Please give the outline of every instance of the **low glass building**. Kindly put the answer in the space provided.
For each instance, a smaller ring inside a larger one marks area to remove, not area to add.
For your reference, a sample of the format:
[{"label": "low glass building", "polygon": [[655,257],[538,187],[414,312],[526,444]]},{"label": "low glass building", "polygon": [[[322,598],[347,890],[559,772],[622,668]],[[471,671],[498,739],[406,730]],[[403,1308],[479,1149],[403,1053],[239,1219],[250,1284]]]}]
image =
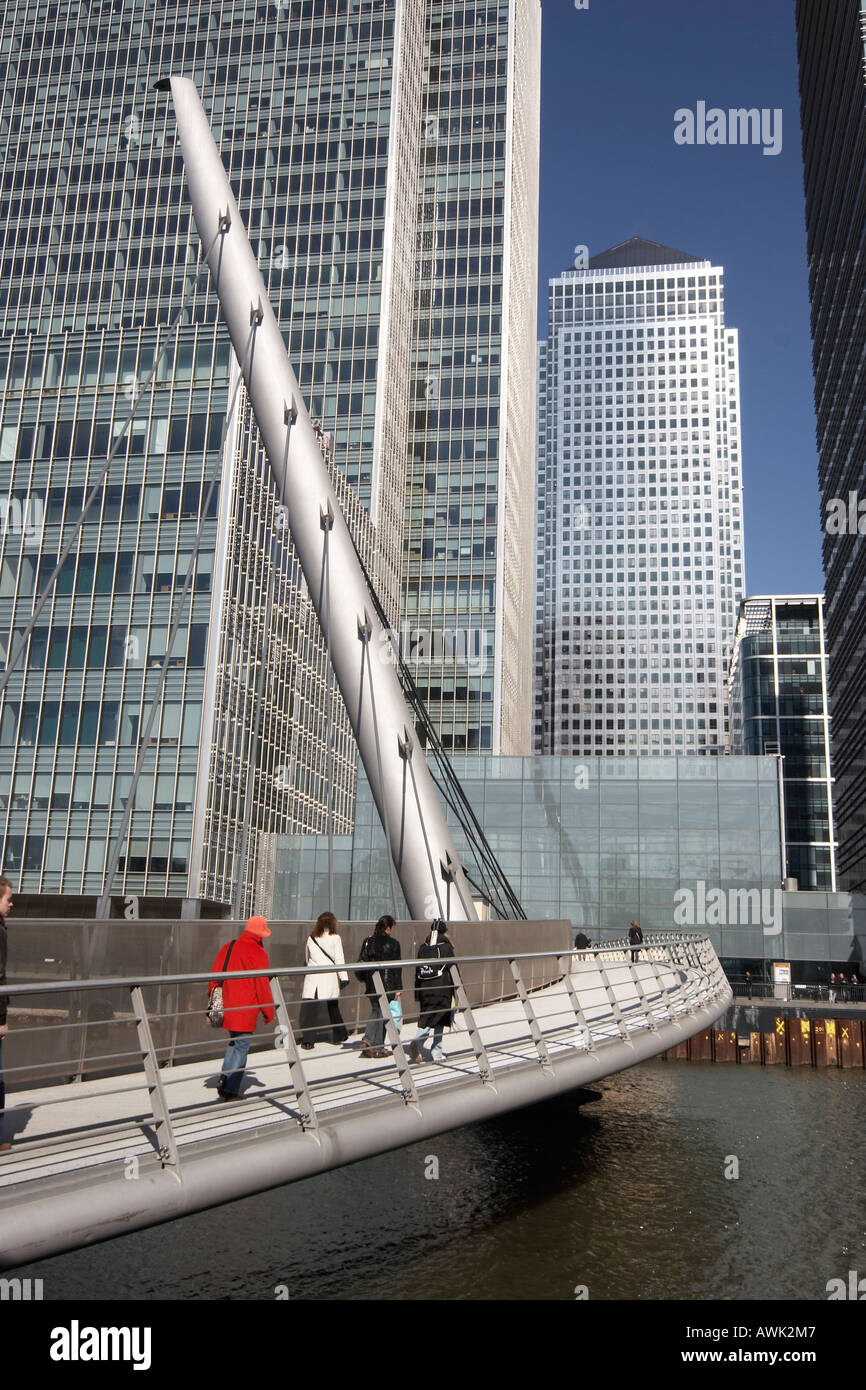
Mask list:
[{"label": "low glass building", "polygon": [[[530,919],[568,918],[594,942],[625,934],[632,917],[647,931],[690,927],[706,932],[729,973],[734,977],[762,962],[768,979],[772,961],[790,961],[797,981],[826,980],[830,968],[861,962],[866,954],[866,896],[818,891],[781,891],[784,853],[778,756],[626,758],[490,757],[464,755],[451,760],[489,841]],[[330,904],[330,872],[333,876],[333,909],[342,920],[370,920],[387,911],[404,918],[409,915],[399,890],[395,907],[384,836],[367,783],[360,773],[354,834],[334,837],[331,870],[326,836],[275,836],[269,851],[274,873],[273,917],[310,920]],[[463,832],[448,813],[456,844],[471,876],[474,869]]]},{"label": "low glass building", "polygon": [[[781,896],[782,854],[777,758],[703,758],[684,755],[665,758],[454,757],[453,764],[491,846],[530,918],[568,918],[591,938],[625,932],[633,917],[647,930],[693,925],[719,927],[719,944],[727,956],[764,955],[764,929]],[[354,834],[334,840],[334,909],[339,917],[374,918],[386,911],[407,915],[401,898],[394,909],[384,835],[366,782],[360,777]],[[324,837],[278,836],[275,845],[274,916],[311,918],[329,904],[328,843]],[[448,815],[458,849],[471,876],[473,862],[461,829]],[[722,908],[711,895],[714,889],[727,895]],[[727,899],[730,892],[752,893],[751,899]]]}]

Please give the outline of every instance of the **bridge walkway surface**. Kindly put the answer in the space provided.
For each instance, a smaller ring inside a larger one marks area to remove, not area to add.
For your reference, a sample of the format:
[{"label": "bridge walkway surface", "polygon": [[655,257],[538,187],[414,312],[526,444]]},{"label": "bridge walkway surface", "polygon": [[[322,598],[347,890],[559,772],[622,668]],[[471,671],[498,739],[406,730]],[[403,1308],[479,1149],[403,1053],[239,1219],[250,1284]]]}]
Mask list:
[{"label": "bridge walkway surface", "polygon": [[159,1067],[157,1083],[143,1070],[77,1082],[13,1091],[7,1102],[7,1129],[14,1147],[0,1159],[0,1264],[6,1267],[113,1236],[304,1177],[568,1091],[657,1054],[710,1024],[730,1003],[730,991],[710,945],[704,940],[680,953],[669,945],[644,950],[645,958],[632,965],[626,950],[564,957],[562,977],[542,988],[526,992],[515,974],[519,997],[458,1012],[458,1027],[444,1035],[445,1062],[408,1064],[407,1052],[418,1026],[407,1020],[399,1037],[388,1023],[393,1055],[379,1060],[361,1059],[359,1036],[340,1046],[319,1043],[313,1052],[299,1053],[293,1043],[251,1053],[241,1099],[227,1104],[216,1097],[219,1062],[211,1059]]}]

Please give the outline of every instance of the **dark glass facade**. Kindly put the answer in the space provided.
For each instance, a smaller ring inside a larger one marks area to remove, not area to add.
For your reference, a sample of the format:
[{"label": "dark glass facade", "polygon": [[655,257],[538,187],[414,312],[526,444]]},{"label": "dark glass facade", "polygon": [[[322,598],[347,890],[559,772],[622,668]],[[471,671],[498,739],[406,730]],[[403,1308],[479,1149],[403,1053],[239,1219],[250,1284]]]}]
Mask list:
[{"label": "dark glass facade", "polygon": [[741,606],[729,681],[733,753],[752,755],[781,755],[784,808],[785,873],[803,889],[837,891],[833,820],[833,788],[830,759],[830,720],[828,710],[822,597],[818,596],[773,596],[745,600]]},{"label": "dark glass facade", "polygon": [[[820,484],[825,533],[823,543],[830,698],[832,707],[836,813],[840,886],[853,891],[866,889],[866,538],[858,509],[866,505],[866,0],[798,0],[796,15],[798,39],[807,232]],[[843,505],[849,519],[843,528],[829,523],[837,504]]]}]

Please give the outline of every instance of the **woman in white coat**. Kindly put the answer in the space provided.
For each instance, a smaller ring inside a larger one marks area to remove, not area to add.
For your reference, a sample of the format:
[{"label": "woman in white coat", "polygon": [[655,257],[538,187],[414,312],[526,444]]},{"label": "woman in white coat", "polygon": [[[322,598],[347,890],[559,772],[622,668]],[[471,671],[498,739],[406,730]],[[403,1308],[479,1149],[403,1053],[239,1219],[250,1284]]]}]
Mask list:
[{"label": "woman in white coat", "polygon": [[345,959],[337,922],[333,913],[325,912],[320,915],[306,943],[306,965],[311,966],[335,966],[332,971],[306,975],[304,979],[300,1017],[301,1047],[309,1051],[317,1042],[344,1043],[348,1036],[339,1008],[340,987],[349,983],[348,973],[342,969]]}]

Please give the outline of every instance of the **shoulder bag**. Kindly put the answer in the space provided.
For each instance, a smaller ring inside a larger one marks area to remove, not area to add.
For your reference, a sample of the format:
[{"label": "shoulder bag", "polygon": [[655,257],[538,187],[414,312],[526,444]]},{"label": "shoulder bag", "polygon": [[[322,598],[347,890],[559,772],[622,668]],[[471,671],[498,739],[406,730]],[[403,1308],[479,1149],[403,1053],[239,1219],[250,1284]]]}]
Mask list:
[{"label": "shoulder bag", "polygon": [[[211,993],[206,1013],[208,1020],[213,1027],[218,1028],[222,1027],[224,1019],[223,983],[219,982]],[[222,967],[223,972],[228,971],[228,964],[235,941],[231,941],[228,945]]]}]

